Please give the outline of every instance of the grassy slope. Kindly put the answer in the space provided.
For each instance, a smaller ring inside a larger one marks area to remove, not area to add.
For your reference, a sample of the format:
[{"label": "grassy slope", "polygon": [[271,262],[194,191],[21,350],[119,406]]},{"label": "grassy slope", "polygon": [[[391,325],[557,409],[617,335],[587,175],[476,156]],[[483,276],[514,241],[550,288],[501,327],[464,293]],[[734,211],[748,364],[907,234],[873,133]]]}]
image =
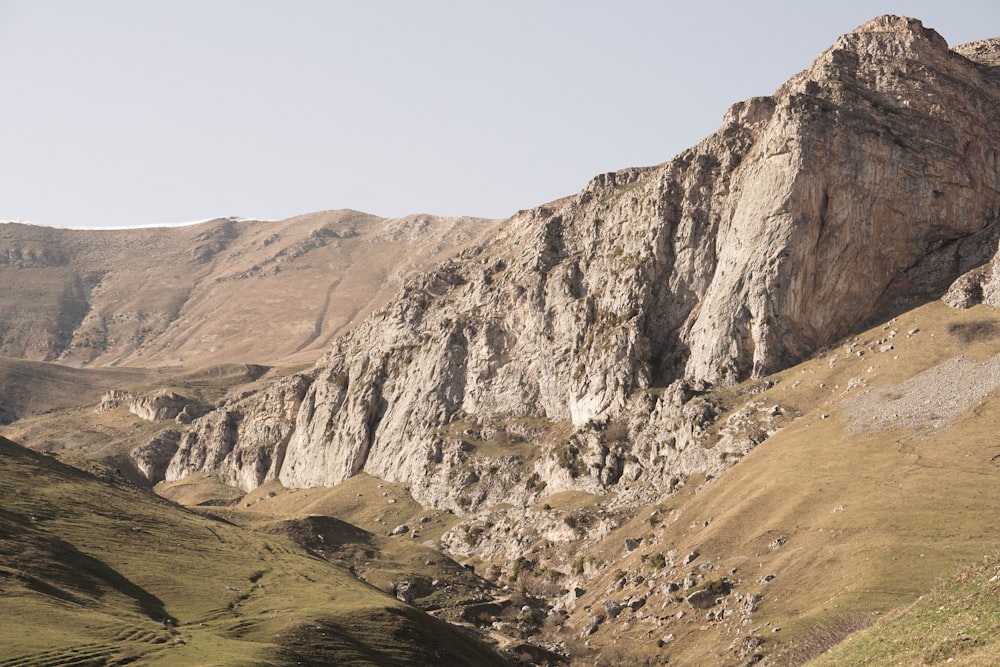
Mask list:
[{"label": "grassy slope", "polygon": [[[731,648],[743,637],[756,636],[765,640],[764,652],[781,664],[798,664],[814,653],[816,632],[866,625],[877,614],[908,605],[964,564],[981,562],[984,555],[996,553],[1000,471],[994,459],[1000,452],[994,436],[1000,426],[1000,399],[990,395],[944,428],[899,430],[849,435],[843,399],[859,390],[846,391],[850,379],[862,376],[870,387],[898,383],[960,354],[982,360],[1000,353],[1000,341],[991,335],[969,344],[947,333],[952,323],[990,321],[1000,327],[1000,312],[982,307],[961,313],[934,302],[908,314],[890,326],[899,331],[892,351],[880,353],[878,340],[887,334],[881,325],[858,337],[868,351],[863,357],[841,354],[831,366],[828,354],[782,373],[777,385],[755,399],[798,410],[803,416],[756,448],[739,463],[695,493],[666,524],[653,529],[638,520],[614,533],[592,552],[603,562],[616,562],[605,578],[591,584],[583,606],[596,610],[611,588],[612,570],[650,571],[638,562],[641,556],[673,549],[680,555],[698,551],[699,558],[683,572],[698,570],[705,579],[726,576],[736,584],[734,591],[764,595],[750,625],[705,621],[705,611],[673,616],[686,605],[668,604],[664,612],[645,613],[646,618],[604,628],[588,639],[592,647],[629,643],[632,659],[670,660],[672,664],[745,664]],[[650,546],[629,554],[622,551],[623,537],[647,536]],[[659,648],[656,639],[671,632],[677,639]],[[575,625],[583,627],[588,611],[576,613]],[[781,547],[770,546],[781,535],[788,539]],[[768,584],[759,582],[767,574],[776,575]],[[1000,616],[992,615],[993,627],[1000,626]]]},{"label": "grassy slope", "polygon": [[810,667],[844,667],[858,665],[926,665],[945,664],[968,667],[985,667],[1000,664],[1000,643],[997,639],[997,631],[1000,627],[1000,562],[994,557],[963,569],[937,586],[910,606],[892,614],[871,628],[850,637],[831,651],[810,663]]},{"label": "grassy slope", "polygon": [[[50,363],[0,360],[0,409],[16,401],[21,418],[0,428],[0,434],[16,442],[30,443],[33,449],[86,457],[120,469],[134,481],[142,479],[132,468],[127,452],[165,430],[182,428],[174,420],[148,422],[134,415],[124,406],[102,413],[94,412],[103,393],[111,389],[127,390],[144,393],[166,388],[204,404],[217,402],[231,392],[237,392],[267,381],[258,378],[265,368],[236,364],[217,365],[202,370],[182,373],[136,369],[74,369]],[[287,369],[272,369],[267,378],[289,374]]]},{"label": "grassy slope", "polygon": [[250,531],[179,508],[102,471],[86,472],[0,438],[0,584],[0,665],[63,665],[87,657],[113,664],[141,655],[145,665],[345,664],[503,664],[496,654],[447,625],[356,580],[347,570],[307,552],[281,532]]},{"label": "grassy slope", "polygon": [[[437,615],[454,620],[460,616],[465,604],[485,598],[491,585],[437,550],[441,535],[458,521],[458,517],[446,511],[425,509],[406,492],[404,485],[386,481],[361,473],[332,488],[286,490],[275,480],[249,493],[235,507],[207,507],[203,510],[239,525],[267,532],[281,530],[306,547],[342,564],[363,580],[384,590],[393,582],[408,581],[414,585],[414,603],[424,609],[431,609]],[[344,543],[345,526],[363,533],[335,551],[330,546]],[[399,535],[389,535],[395,528],[405,525],[409,531]],[[161,494],[173,492],[160,484],[156,490]]]},{"label": "grassy slope", "polygon": [[147,385],[163,374],[143,369],[102,369],[98,370],[74,368],[50,363],[14,359],[0,358],[0,419],[13,420],[86,404],[96,404],[105,391],[124,387]]}]

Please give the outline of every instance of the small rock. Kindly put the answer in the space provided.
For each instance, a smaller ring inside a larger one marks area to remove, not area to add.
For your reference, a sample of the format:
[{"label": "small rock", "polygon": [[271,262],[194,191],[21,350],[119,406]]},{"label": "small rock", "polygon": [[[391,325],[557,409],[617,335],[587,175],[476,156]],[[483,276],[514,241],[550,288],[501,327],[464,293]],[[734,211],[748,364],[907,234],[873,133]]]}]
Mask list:
[{"label": "small rock", "polygon": [[628,608],[633,612],[635,612],[642,608],[646,603],[646,597],[640,597],[632,600],[628,602]]},{"label": "small rock", "polygon": [[413,602],[414,592],[412,585],[408,582],[401,582],[395,585],[395,594],[396,598],[405,603],[409,604]]},{"label": "small rock", "polygon": [[399,525],[390,532],[390,535],[401,535],[406,533],[410,530],[407,525],[403,524],[404,525]]},{"label": "small rock", "polygon": [[618,603],[614,601],[610,600],[606,600],[602,603],[608,615],[608,617],[614,619],[620,614],[622,610],[622,606]]}]

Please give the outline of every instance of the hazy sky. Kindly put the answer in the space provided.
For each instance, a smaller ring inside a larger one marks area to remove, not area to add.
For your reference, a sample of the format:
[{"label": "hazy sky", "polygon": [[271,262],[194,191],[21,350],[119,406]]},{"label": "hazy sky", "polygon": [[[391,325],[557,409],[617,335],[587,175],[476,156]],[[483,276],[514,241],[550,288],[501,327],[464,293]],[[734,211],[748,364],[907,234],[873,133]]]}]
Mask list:
[{"label": "hazy sky", "polygon": [[729,103],[768,93],[809,64],[840,35],[882,12],[916,16],[954,44],[1000,35],[999,0],[840,2],[464,0],[222,1],[0,0],[0,217],[61,226],[114,226],[160,224],[227,216],[282,218],[323,209],[352,208],[384,216],[418,213],[500,217],[580,190],[592,175],[620,168],[664,162],[716,129]]}]

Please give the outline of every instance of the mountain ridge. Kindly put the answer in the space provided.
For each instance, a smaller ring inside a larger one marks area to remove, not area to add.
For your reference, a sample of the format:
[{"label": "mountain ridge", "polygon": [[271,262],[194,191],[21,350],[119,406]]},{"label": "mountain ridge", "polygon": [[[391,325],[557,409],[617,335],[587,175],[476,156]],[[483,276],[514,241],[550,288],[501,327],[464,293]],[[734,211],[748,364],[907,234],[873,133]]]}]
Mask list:
[{"label": "mountain ridge", "polygon": [[[1000,173],[995,146],[1000,145],[1000,91],[988,75],[994,70],[949,49],[942,38],[915,20],[886,15],[840,38],[808,68],[769,96],[732,105],[721,130],[662,166],[628,169],[596,177],[578,194],[513,216],[491,239],[408,283],[401,295],[332,347],[313,370],[299,376],[309,389],[281,408],[295,413],[277,441],[253,426],[240,430],[238,415],[257,412],[252,397],[204,418],[171,462],[169,479],[203,469],[204,447],[211,447],[213,464],[228,470],[236,458],[270,462],[265,468],[289,486],[331,485],[363,470],[383,478],[410,483],[421,501],[458,508],[461,487],[444,461],[458,457],[441,433],[455,420],[519,417],[573,422],[574,463],[559,465],[556,450],[543,453],[523,475],[538,474],[562,489],[606,489],[622,480],[647,478],[651,489],[674,472],[719,472],[719,462],[694,445],[717,411],[693,396],[709,387],[777,371],[847,336],[875,318],[940,296],[957,277],[994,256],[999,229]],[[601,428],[617,420],[635,435],[610,444],[582,428],[591,422]],[[733,456],[754,444],[730,443]],[[971,51],[994,53],[995,40]],[[514,475],[505,492],[519,498]]]},{"label": "mountain ridge", "polygon": [[[277,222],[224,218],[180,226],[86,231],[6,223],[0,224],[0,279],[11,286],[0,299],[0,356],[91,366],[195,367],[215,363],[294,363],[311,362],[330,340],[387,299],[405,275],[429,267],[492,229],[494,222],[473,218],[444,218],[422,215],[388,219],[348,210],[312,213]],[[286,298],[297,290],[304,298]]]}]

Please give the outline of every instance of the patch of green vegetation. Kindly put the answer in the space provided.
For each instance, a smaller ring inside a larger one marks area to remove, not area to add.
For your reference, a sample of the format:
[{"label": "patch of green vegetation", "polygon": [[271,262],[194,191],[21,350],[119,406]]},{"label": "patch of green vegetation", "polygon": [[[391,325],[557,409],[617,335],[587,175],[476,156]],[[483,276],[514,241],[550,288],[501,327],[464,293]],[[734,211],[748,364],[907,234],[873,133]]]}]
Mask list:
[{"label": "patch of green vegetation", "polygon": [[627,194],[639,188],[644,185],[646,178],[640,177],[627,185],[617,189],[601,198],[598,203],[601,205],[608,206],[616,203]]},{"label": "patch of green vegetation", "polygon": [[[346,664],[505,664],[493,651],[446,624],[359,581],[336,557],[363,556],[369,538],[335,531],[326,536],[345,540],[324,557],[318,544],[300,545],[303,534],[315,540],[317,524],[302,532],[297,521],[266,533],[185,510],[129,483],[107,469],[82,470],[0,438],[0,575],[0,618],[0,657],[28,664],[115,664],[138,660],[149,665]],[[255,514],[217,508],[235,519]],[[428,559],[428,552],[406,545],[416,558]]]},{"label": "patch of green vegetation", "polygon": [[712,580],[707,580],[693,587],[688,591],[688,595],[704,590],[708,590],[712,593],[722,595],[727,593],[730,589],[730,584],[724,579],[710,579]]},{"label": "patch of green vegetation", "polygon": [[896,611],[866,630],[861,629],[871,622],[867,619],[846,628],[850,632],[840,632],[839,640],[824,656],[822,651],[831,647],[807,638],[800,643],[800,650],[811,650],[817,658],[807,664],[817,667],[836,667],[861,664],[900,665],[924,664],[991,665],[1000,664],[1000,638],[995,631],[1000,625],[1000,559],[992,556],[974,565],[965,567],[906,608]]},{"label": "patch of green vegetation", "polygon": [[579,450],[574,440],[569,440],[556,447],[553,452],[557,462],[560,466],[568,471],[571,477],[575,479],[583,473],[583,465],[579,455]]},{"label": "patch of green vegetation", "polygon": [[530,572],[534,569],[535,563],[523,556],[518,556],[511,565],[510,579],[513,581],[517,580],[523,573]]}]

